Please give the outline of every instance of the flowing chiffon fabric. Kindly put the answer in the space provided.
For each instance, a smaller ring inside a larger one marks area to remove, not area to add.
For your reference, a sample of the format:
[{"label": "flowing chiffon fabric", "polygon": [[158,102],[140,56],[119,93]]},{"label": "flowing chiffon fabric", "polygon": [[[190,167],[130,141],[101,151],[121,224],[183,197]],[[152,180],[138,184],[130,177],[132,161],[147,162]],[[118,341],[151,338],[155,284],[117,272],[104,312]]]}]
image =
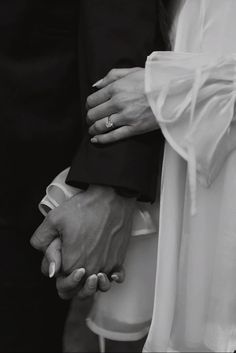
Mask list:
[{"label": "flowing chiffon fabric", "polygon": [[155,298],[152,323],[144,352],[233,352],[236,348],[236,121],[235,112],[236,90],[236,0],[187,0],[181,3],[175,25],[174,52],[166,52],[154,53],[148,58],[146,66],[146,90],[151,106],[166,139],[162,181],[160,215],[160,228],[158,249]]}]

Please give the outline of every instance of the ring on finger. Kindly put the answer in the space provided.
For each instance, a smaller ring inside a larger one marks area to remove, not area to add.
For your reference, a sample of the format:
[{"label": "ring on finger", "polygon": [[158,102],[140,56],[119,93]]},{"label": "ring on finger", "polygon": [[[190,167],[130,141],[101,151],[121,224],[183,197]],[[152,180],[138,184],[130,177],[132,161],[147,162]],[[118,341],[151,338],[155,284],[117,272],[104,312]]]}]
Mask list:
[{"label": "ring on finger", "polygon": [[110,116],[109,115],[106,119],[105,125],[107,129],[112,129],[116,126],[114,126],[114,122],[112,121],[112,117]]}]

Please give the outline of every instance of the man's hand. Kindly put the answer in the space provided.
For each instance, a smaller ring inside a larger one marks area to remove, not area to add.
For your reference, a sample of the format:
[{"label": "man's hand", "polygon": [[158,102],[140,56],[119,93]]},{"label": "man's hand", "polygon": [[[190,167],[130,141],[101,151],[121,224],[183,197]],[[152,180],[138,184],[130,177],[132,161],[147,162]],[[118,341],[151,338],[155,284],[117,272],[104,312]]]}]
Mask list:
[{"label": "man's hand", "polygon": [[[42,271],[45,276],[52,278],[56,275],[56,285],[58,293],[61,299],[67,300],[72,298],[77,295],[81,299],[91,296],[95,294],[97,290],[104,292],[108,291],[111,287],[111,283],[106,274],[100,273],[97,275],[90,275],[85,281],[86,270],[82,268],[75,270],[69,275],[64,275],[61,271],[61,238],[56,238],[50,245],[47,249],[44,256],[42,263]],[[111,277],[112,280],[118,283],[123,283],[125,276],[125,272],[122,267],[118,272],[112,274]]]},{"label": "man's hand", "polygon": [[108,187],[90,186],[88,190],[75,196],[71,199],[49,213],[45,220],[36,231],[31,240],[32,246],[39,250],[45,252],[55,238],[61,237],[62,243],[61,254],[62,252],[62,266],[64,274],[70,275],[73,271],[82,268],[86,268],[86,277],[103,272],[109,274],[114,271],[122,265],[125,258],[131,232],[133,211],[135,203],[133,199],[127,199],[117,195],[113,189]]}]

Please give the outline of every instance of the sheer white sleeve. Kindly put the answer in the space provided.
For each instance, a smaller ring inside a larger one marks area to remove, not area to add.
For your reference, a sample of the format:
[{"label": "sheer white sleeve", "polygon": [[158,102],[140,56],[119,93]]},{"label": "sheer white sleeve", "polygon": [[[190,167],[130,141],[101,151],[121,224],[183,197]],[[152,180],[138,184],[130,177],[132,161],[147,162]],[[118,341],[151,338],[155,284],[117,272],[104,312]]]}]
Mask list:
[{"label": "sheer white sleeve", "polygon": [[236,71],[236,54],[217,58],[208,54],[202,54],[167,52],[158,52],[152,54],[148,59],[146,65],[146,91],[150,104],[165,137],[174,150],[188,162],[190,189],[192,198],[193,214],[195,210],[196,179],[206,187],[210,186],[221,169],[224,162],[232,150],[236,148],[235,127]]}]

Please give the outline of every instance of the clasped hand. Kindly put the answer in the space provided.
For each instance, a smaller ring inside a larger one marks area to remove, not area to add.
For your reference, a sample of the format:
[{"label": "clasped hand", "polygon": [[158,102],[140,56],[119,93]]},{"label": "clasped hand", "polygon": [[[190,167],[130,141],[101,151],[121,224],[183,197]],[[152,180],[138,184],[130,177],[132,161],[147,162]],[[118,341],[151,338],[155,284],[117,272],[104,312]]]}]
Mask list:
[{"label": "clasped hand", "polygon": [[[113,189],[108,187],[90,186],[89,190],[77,195],[49,213],[44,221],[32,237],[31,244],[37,249],[43,251],[45,255],[42,264],[42,270],[45,275],[57,275],[57,289],[61,298],[68,299],[77,294],[82,298],[94,294],[97,289],[108,291],[110,287],[109,275],[114,272],[113,278],[122,282],[124,278],[124,273],[121,269],[126,253],[131,232],[133,211],[135,203],[133,199],[126,199],[116,194]],[[145,90],[144,69],[134,68],[132,69],[114,69],[104,78],[94,85],[99,90],[87,98],[87,121],[89,125],[89,132],[92,136],[91,143],[111,143],[135,135],[146,133],[158,129],[157,121],[149,105]]]},{"label": "clasped hand", "polygon": [[56,277],[58,294],[63,299],[69,299],[78,293],[79,298],[84,298],[95,293],[97,289],[104,291],[110,289],[110,282],[108,278],[109,274],[120,272],[118,280],[122,281],[124,278],[121,268],[124,261],[130,237],[132,224],[132,217],[135,203],[134,199],[127,199],[117,195],[113,189],[108,187],[90,186],[88,190],[76,195],[72,198],[50,212],[43,222],[35,232],[31,240],[32,246],[45,254],[42,264],[42,271],[51,277],[55,272]]}]

